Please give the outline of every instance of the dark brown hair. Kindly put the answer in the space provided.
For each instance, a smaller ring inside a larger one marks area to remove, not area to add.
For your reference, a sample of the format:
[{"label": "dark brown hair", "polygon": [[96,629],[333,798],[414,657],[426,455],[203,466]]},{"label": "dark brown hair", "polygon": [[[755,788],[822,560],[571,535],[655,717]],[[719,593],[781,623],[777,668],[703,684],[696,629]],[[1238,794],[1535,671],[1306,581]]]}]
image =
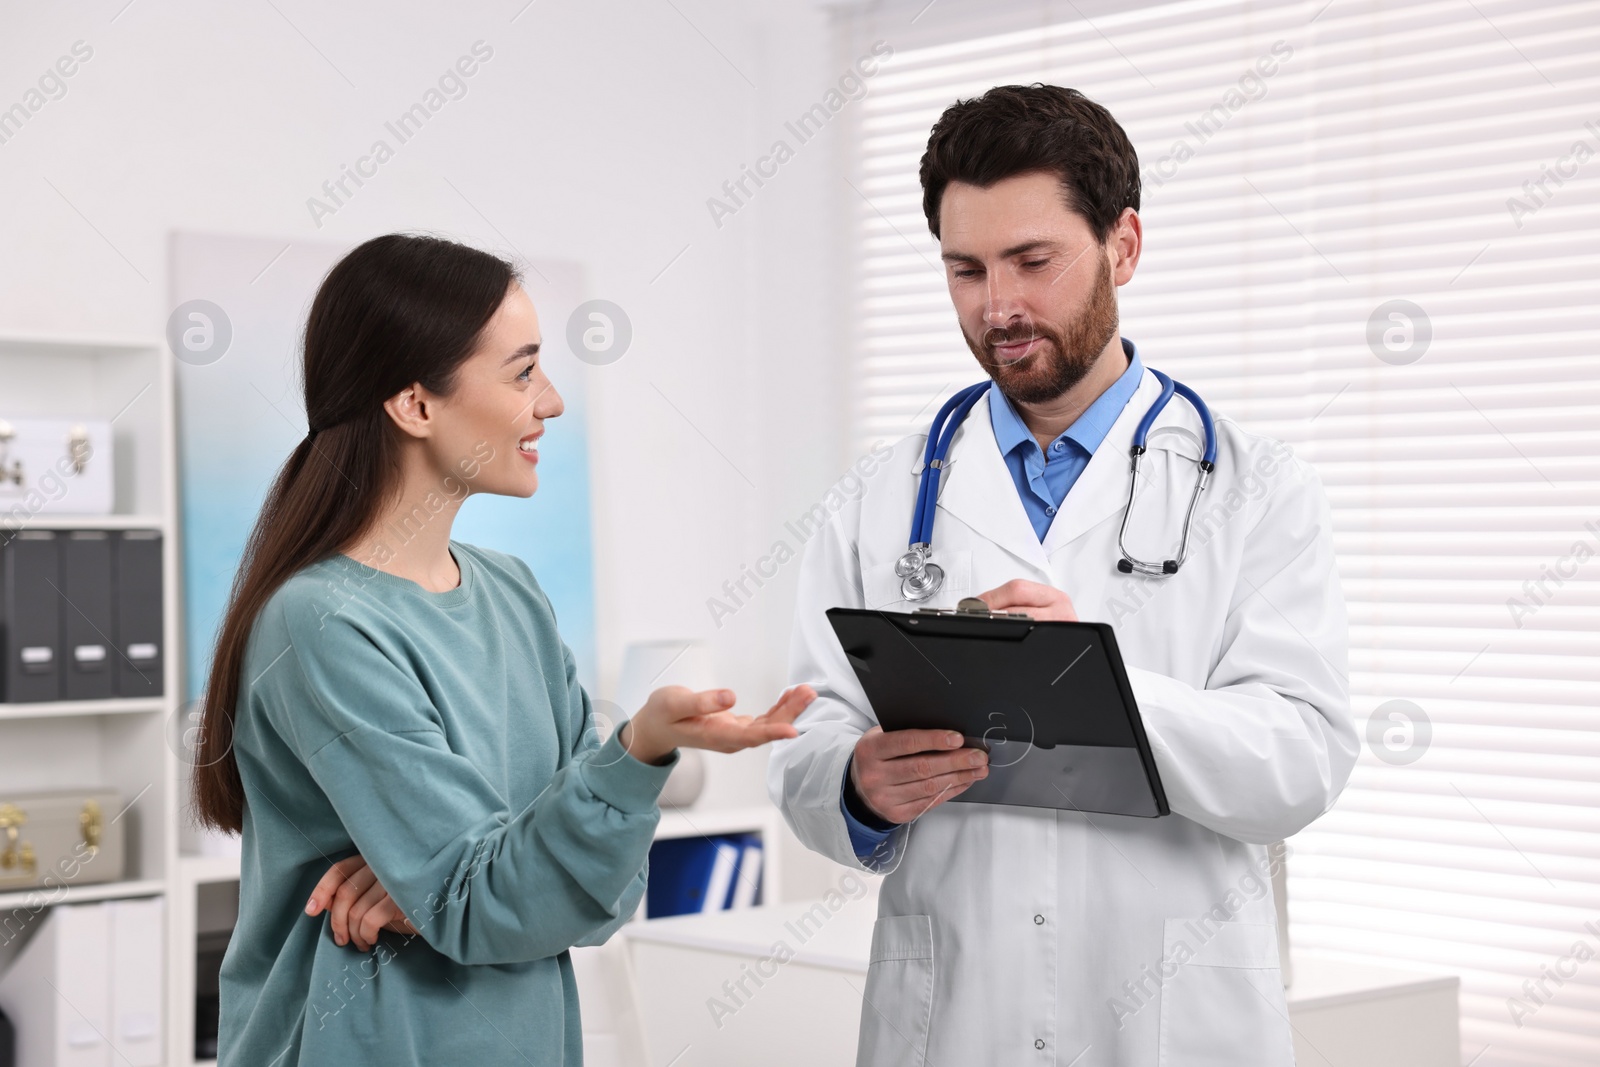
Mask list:
[{"label": "dark brown hair", "polygon": [[355,248],[330,270],[314,298],[304,331],[302,376],[309,431],[281,467],[247,541],[214,650],[194,758],[193,800],[199,823],[225,831],[241,830],[245,796],[233,750],[234,720],[247,644],[255,619],[274,592],[298,570],[332,556],[357,538],[400,488],[400,435],[383,408],[384,401],[414,383],[442,396],[452,393],[458,368],[476,350],[481,333],[520,276],[515,266],[493,255],[436,236],[393,234],[372,239]]},{"label": "dark brown hair", "polygon": [[1059,176],[1068,208],[1086,219],[1098,243],[1104,244],[1125,207],[1139,210],[1141,182],[1136,152],[1124,131],[1107,109],[1073,89],[1036,83],[1029,86],[998,86],[973,99],[958,102],[946,109],[932,129],[920,166],[924,213],[933,236],[940,236],[939,210],[944,190],[954,180],[985,188],[1012,176],[1041,170]]}]

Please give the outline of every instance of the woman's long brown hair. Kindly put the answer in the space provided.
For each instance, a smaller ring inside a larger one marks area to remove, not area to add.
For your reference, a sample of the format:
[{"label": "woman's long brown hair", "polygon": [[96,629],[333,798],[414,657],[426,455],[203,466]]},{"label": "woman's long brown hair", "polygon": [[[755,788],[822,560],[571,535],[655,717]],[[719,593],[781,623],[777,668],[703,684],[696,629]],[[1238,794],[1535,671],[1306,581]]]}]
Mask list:
[{"label": "woman's long brown hair", "polygon": [[485,252],[433,236],[393,234],[363,242],[331,269],[314,298],[304,332],[302,377],[308,424],[317,430],[299,442],[277,475],[247,541],[214,650],[194,757],[193,804],[200,824],[233,833],[242,830],[245,795],[233,749],[235,715],[248,639],[258,614],[276,590],[301,569],[335,554],[361,536],[400,485],[399,433],[382,406],[385,400],[416,383],[441,396],[451,393],[458,368],[476,349],[481,332],[521,275],[512,264]]}]

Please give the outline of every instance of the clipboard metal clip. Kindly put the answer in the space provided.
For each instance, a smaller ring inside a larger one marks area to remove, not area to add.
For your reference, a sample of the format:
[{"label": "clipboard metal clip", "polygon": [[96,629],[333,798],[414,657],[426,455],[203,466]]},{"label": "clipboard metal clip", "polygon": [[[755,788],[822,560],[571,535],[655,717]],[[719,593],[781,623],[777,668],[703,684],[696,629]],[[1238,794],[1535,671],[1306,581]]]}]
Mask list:
[{"label": "clipboard metal clip", "polygon": [[960,600],[955,609],[918,608],[912,614],[918,616],[928,615],[935,616],[972,618],[977,617],[1000,619],[1011,619],[1032,621],[1031,616],[1024,613],[996,612],[991,611],[982,599],[975,597],[965,597]]}]

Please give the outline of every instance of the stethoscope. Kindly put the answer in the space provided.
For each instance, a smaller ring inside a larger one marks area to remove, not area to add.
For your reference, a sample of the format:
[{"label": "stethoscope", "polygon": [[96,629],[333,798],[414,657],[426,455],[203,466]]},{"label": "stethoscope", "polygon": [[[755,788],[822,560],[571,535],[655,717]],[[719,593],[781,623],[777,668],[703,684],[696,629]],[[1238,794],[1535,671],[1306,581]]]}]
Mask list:
[{"label": "stethoscope", "polygon": [[[1136,428],[1130,450],[1131,466],[1127,499],[1118,536],[1119,559],[1116,565],[1119,572],[1159,576],[1176,574],[1186,558],[1192,520],[1202,491],[1215,468],[1216,438],[1214,421],[1204,401],[1189,387],[1152,368],[1151,372],[1163,388]],[[1183,525],[1178,556],[1157,563],[1138,560],[1127,551],[1124,541],[1149,429],[1174,394],[1180,394],[1193,405],[1204,427],[1205,447]],[[943,586],[944,570],[929,559],[939,482],[955,432],[975,404],[992,386],[987,380],[965,388],[949,399],[935,416],[929,431],[912,522],[909,550],[896,561],[895,574],[901,578],[903,599],[918,602],[932,598]]]}]

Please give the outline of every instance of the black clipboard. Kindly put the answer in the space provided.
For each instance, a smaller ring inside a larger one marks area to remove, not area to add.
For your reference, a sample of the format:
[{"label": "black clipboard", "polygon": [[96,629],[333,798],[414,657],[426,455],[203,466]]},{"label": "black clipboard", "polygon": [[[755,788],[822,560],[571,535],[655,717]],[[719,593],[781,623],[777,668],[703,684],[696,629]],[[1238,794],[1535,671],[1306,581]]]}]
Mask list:
[{"label": "black clipboard", "polygon": [[984,608],[901,613],[835,607],[825,612],[882,728],[887,731],[910,728],[950,729],[962,733],[969,747],[983,747],[990,755],[990,773],[952,800],[959,802],[1015,805],[1154,818],[1171,813],[1111,626],[1105,623],[1036,621],[1025,615],[990,613]]}]

